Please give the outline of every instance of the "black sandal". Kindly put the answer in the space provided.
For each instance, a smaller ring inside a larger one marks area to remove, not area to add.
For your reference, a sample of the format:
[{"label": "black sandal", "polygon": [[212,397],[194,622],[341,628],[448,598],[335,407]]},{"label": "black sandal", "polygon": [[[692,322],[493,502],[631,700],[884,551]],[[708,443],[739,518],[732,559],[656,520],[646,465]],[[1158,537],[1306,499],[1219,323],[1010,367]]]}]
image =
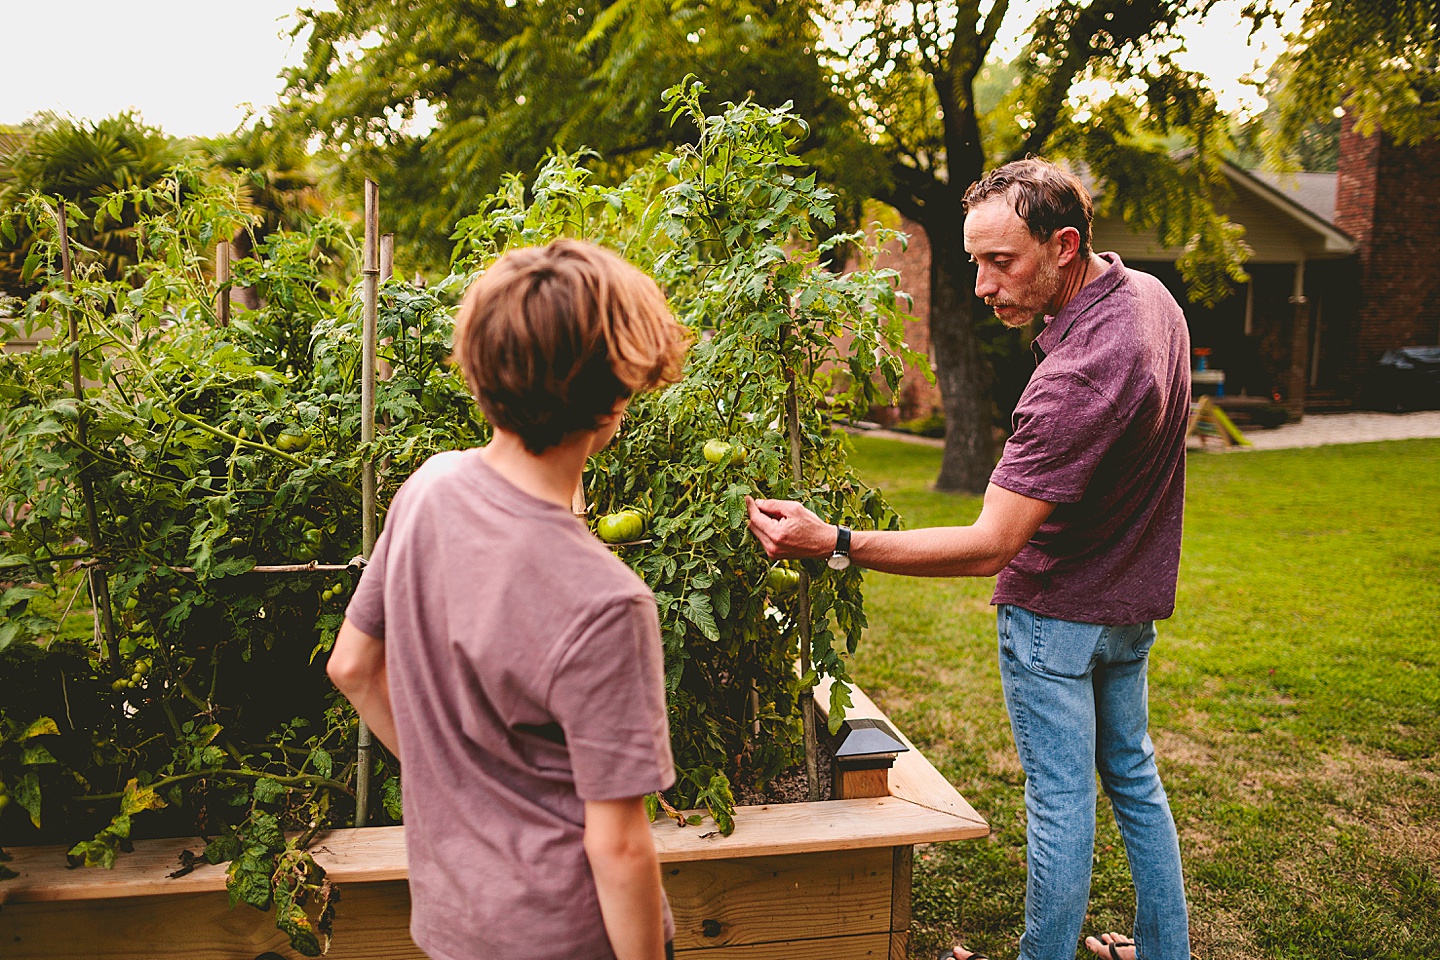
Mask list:
[{"label": "black sandal", "polygon": [[1106,944],[1109,950],[1112,960],[1122,960],[1118,953],[1118,949],[1124,947],[1135,948],[1135,942],[1128,940],[1113,941]]},{"label": "black sandal", "polygon": [[[955,946],[946,948],[942,948],[937,957],[937,960],[955,960],[954,952]],[[972,952],[967,960],[990,960],[987,956],[979,952]]]}]

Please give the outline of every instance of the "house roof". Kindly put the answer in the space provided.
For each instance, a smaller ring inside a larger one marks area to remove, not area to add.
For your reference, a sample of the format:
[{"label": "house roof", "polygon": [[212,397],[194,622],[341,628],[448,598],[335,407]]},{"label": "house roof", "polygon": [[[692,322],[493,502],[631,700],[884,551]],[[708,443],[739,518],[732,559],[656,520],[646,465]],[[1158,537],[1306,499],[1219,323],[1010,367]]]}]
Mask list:
[{"label": "house roof", "polygon": [[1256,170],[1246,170],[1250,175],[1289,197],[1294,202],[1305,208],[1330,224],[1334,225],[1338,180],[1338,174],[1305,172],[1287,173],[1278,173]]},{"label": "house roof", "polygon": [[[1334,225],[1338,175],[1321,173],[1272,173],[1247,170],[1222,158],[1219,164],[1232,189],[1233,197],[1221,203],[1222,212],[1247,228],[1246,240],[1254,249],[1255,262],[1293,262],[1297,259],[1333,259],[1354,253],[1354,240]],[[1170,259],[1182,251],[1164,248],[1147,232],[1144,238],[1127,236],[1128,231],[1108,231],[1104,241],[1123,255],[1136,259]],[[1071,168],[1094,195],[1104,187],[1084,164],[1074,164]],[[1097,219],[1097,244],[1103,228]],[[1176,156],[1181,159],[1187,151]]]}]

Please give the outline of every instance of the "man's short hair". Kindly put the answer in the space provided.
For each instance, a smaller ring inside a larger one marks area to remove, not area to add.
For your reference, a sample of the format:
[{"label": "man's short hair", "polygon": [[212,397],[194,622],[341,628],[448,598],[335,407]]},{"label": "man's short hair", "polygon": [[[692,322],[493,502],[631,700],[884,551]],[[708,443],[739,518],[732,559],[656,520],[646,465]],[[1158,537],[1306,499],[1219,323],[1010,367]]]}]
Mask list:
[{"label": "man's short hair", "polygon": [[1074,227],[1080,234],[1079,256],[1087,256],[1091,251],[1093,207],[1089,193],[1077,177],[1056,165],[1039,157],[1030,157],[1003,165],[970,186],[962,201],[966,213],[978,205],[997,197],[1006,198],[1038,242],[1045,243],[1061,228]]},{"label": "man's short hair", "polygon": [[612,252],[587,242],[561,238],[545,246],[512,250],[501,257],[471,284],[461,305],[455,326],[453,359],[459,363],[478,404],[492,425],[517,434],[531,453],[539,454],[577,431],[595,429],[619,400],[678,379],[691,335],[673,318],[662,292],[651,278]]}]

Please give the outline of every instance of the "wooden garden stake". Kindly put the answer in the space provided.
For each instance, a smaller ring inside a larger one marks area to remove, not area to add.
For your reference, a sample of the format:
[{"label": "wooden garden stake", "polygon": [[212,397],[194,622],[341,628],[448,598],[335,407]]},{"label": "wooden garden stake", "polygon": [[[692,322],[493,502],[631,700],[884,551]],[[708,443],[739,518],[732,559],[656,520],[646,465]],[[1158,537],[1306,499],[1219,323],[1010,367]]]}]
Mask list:
[{"label": "wooden garden stake", "polygon": [[380,250],[379,277],[381,284],[393,278],[394,258],[394,248],[395,234],[387,233],[380,236]]},{"label": "wooden garden stake", "polygon": [[[86,571],[92,602],[99,613],[99,625],[113,677],[121,676],[121,661],[108,590],[108,578],[103,571],[91,568]],[[84,405],[84,390],[81,373],[78,322],[73,306],[67,306],[68,333],[71,346],[71,375],[73,391],[78,407],[77,440],[82,450],[88,447],[88,428]],[[82,492],[92,549],[98,551],[102,545],[89,458],[84,456],[80,473]],[[57,221],[62,270],[66,291],[73,301],[73,273],[65,203],[62,198],[57,211]]]},{"label": "wooden garden stake", "polygon": [[[813,690],[808,688],[800,695],[809,801],[820,800],[817,759],[818,755],[818,741]],[[786,411],[793,479],[798,486],[803,477],[797,390],[794,367],[787,367]],[[802,676],[808,675],[812,668],[811,655],[811,611],[809,594],[810,580],[809,574],[802,565],[797,599],[799,608],[798,617],[800,666]]]},{"label": "wooden garden stake", "polygon": [[[367,179],[364,186],[365,227],[362,270],[363,280],[362,369],[361,392],[361,443],[368,444],[375,440],[375,393],[376,371],[378,292],[380,269],[378,248],[379,218],[379,195],[377,182]],[[368,452],[362,462],[362,553],[365,558],[370,559],[377,537],[376,480],[373,458]],[[364,826],[368,820],[372,736],[368,725],[361,719],[358,727],[356,805],[356,826]]]},{"label": "wooden garden stake", "polygon": [[217,286],[219,287],[217,313],[220,326],[228,328],[231,312],[231,289],[229,285],[231,278],[232,244],[222,239],[216,245],[216,266],[215,270]]},{"label": "wooden garden stake", "polygon": [[[394,256],[394,243],[395,237],[393,233],[387,233],[380,236],[380,249],[379,278],[381,285],[393,278]],[[381,380],[389,380],[393,373],[390,363],[380,358],[377,362],[377,377]],[[385,341],[387,345],[390,341],[387,337]],[[405,331],[401,331],[402,337]]]}]

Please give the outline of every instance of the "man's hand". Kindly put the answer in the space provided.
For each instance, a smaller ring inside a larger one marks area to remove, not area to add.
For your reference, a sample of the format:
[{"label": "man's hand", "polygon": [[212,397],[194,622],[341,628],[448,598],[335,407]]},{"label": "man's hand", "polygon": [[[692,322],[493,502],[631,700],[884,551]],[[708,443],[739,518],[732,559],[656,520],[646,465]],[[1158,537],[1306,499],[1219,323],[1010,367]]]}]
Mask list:
[{"label": "man's hand", "polygon": [[746,496],[750,529],[759,541],[770,559],[792,559],[830,556],[836,544],[836,527],[822,520],[818,516],[798,502],[778,500],[755,500]]},{"label": "man's hand", "polygon": [[[902,531],[855,530],[851,538],[850,555],[854,564],[878,572],[927,577],[994,576],[1012,560],[1056,508],[1054,504],[1024,496],[992,484],[987,489],[981,514],[973,525],[924,528]],[[797,502],[747,499],[751,530],[770,559],[829,557],[836,544],[836,528]]]}]

